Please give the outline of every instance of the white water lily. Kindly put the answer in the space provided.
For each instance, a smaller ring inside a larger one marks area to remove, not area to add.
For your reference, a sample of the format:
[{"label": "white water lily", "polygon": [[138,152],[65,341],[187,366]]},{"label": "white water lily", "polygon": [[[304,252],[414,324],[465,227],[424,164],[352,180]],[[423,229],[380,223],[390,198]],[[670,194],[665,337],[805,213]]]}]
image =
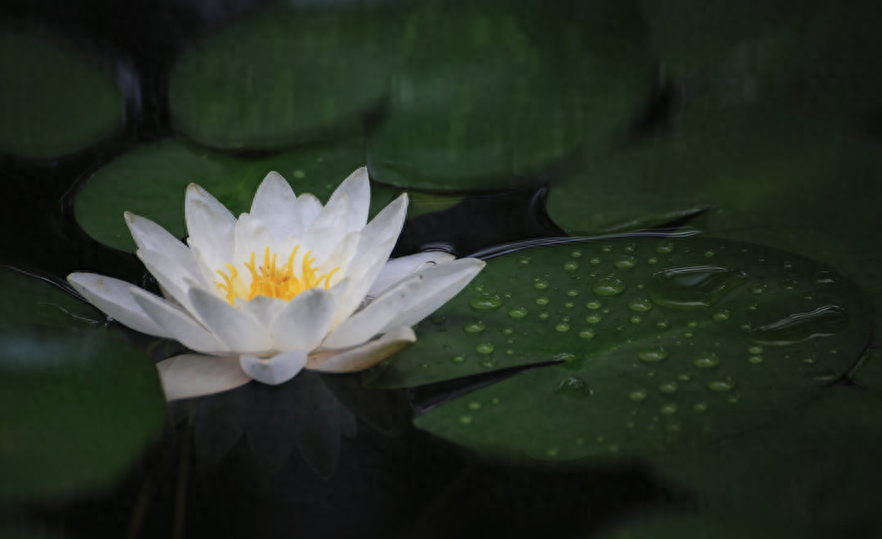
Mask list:
[{"label": "white water lily", "polygon": [[275,171],[267,175],[257,190],[250,211],[237,217],[198,185],[191,184],[186,191],[185,212],[188,235],[186,245],[155,223],[127,212],[124,216],[138,248],[136,253],[159,284],[163,298],[121,280],[90,273],[72,273],[67,280],[91,303],[124,325],[147,334],[177,340],[197,354],[184,354],[157,364],[168,400],[220,392],[243,384],[252,379],[271,385],[289,381],[303,368],[332,372],[365,370],[416,341],[411,327],[460,292],[485,265],[473,258],[456,259],[448,253],[428,252],[393,259],[389,257],[403,226],[408,200],[404,193],[367,223],[370,195],[367,171],[360,167],[339,186],[324,206],[311,194],[296,196],[287,181]]}]

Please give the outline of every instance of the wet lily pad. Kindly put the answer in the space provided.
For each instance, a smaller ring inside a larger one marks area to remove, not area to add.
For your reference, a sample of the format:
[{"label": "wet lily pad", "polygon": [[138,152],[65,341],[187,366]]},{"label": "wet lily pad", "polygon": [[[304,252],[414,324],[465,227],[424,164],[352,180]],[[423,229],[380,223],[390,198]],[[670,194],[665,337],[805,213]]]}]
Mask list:
[{"label": "wet lily pad", "polygon": [[0,25],[0,69],[4,82],[0,88],[0,152],[32,159],[53,159],[82,150],[113,135],[122,126],[124,107],[123,98],[112,74],[98,62],[69,42],[45,33],[12,28]]},{"label": "wet lily pad", "polygon": [[174,124],[188,136],[202,144],[221,149],[276,149],[303,142],[321,140],[340,128],[360,130],[361,114],[377,104],[387,91],[388,79],[394,59],[390,46],[394,26],[389,23],[388,13],[358,9],[298,9],[278,4],[257,10],[208,36],[183,55],[172,70],[169,92],[170,110]]},{"label": "wet lily pad", "polygon": [[149,359],[106,326],[101,314],[48,284],[7,269],[0,269],[0,287],[6,300],[0,308],[0,412],[4,435],[0,448],[0,469],[4,478],[0,488],[0,500],[29,500],[62,497],[107,487],[120,480],[137,457],[160,431],[164,416],[164,398],[153,364]]},{"label": "wet lily pad", "polygon": [[412,386],[510,367],[557,360],[561,363],[530,370],[431,409],[415,421],[418,426],[455,442],[487,452],[552,460],[569,460],[598,455],[640,455],[678,450],[752,428],[807,398],[814,391],[845,373],[858,357],[869,339],[870,319],[857,287],[827,266],[788,253],[738,242],[695,237],[682,239],[654,238],[591,241],[525,250],[491,260],[469,288],[417,328],[418,345],[393,357],[372,383],[378,386]]},{"label": "wet lily pad", "polygon": [[[152,219],[181,238],[185,233],[183,202],[186,186],[192,182],[199,184],[215,196],[236,214],[248,211],[257,186],[269,171],[278,171],[289,181],[297,194],[311,192],[324,202],[342,180],[364,163],[364,153],[359,141],[329,145],[304,147],[298,150],[261,158],[247,159],[215,153],[186,144],[174,139],[167,139],[156,143],[139,147],[115,159],[96,172],[81,189],[76,198],[74,211],[78,223],[93,238],[117,249],[133,251],[136,247],[122,217],[125,210]],[[396,197],[399,190],[373,183],[371,216]]]},{"label": "wet lily pad", "polygon": [[833,530],[851,529],[862,530],[861,536],[878,535],[879,490],[882,486],[882,473],[878,465],[878,448],[882,440],[882,426],[879,412],[882,406],[879,396],[857,388],[831,387],[801,409],[789,414],[781,421],[745,436],[719,441],[710,451],[681,458],[674,456],[657,460],[658,469],[671,484],[682,486],[703,510],[721,511],[759,518],[773,518],[799,525],[826,526]]},{"label": "wet lily pad", "polygon": [[404,70],[397,75],[392,88],[388,117],[370,137],[369,165],[373,178],[395,185],[439,190],[475,191],[508,188],[534,180],[530,177],[582,147],[593,153],[606,148],[624,132],[651,90],[651,66],[643,37],[642,21],[632,2],[558,2],[552,11],[540,2],[523,3],[516,10],[507,2],[426,2],[405,22],[400,46],[405,52]]}]

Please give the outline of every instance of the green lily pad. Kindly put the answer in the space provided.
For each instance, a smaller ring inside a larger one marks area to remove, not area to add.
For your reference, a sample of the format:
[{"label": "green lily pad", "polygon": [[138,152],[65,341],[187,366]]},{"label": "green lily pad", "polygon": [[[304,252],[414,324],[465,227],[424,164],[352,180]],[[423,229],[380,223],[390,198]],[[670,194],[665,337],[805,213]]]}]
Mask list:
[{"label": "green lily pad", "polygon": [[[215,153],[185,144],[175,139],[167,139],[156,143],[139,147],[115,159],[96,172],[81,189],[76,198],[74,211],[77,221],[86,233],[102,243],[121,250],[134,251],[135,246],[123,218],[123,212],[128,211],[152,219],[178,237],[185,236],[184,193],[187,185],[192,182],[199,184],[216,197],[236,214],[248,211],[256,189],[267,173],[273,170],[278,171],[289,181],[297,194],[311,192],[324,202],[349,173],[364,164],[364,153],[358,142],[306,147],[269,157],[246,159]],[[398,189],[372,184],[371,216],[375,214],[398,195]]]},{"label": "green lily pad", "polygon": [[728,511],[721,515],[678,511],[670,513],[661,513],[641,516],[596,535],[597,539],[738,539],[746,537],[758,539],[794,539],[831,537],[838,537],[834,534],[825,534],[813,529],[801,528],[774,521],[746,521],[742,515],[733,515]]},{"label": "green lily pad", "polygon": [[471,286],[417,328],[417,345],[393,357],[372,383],[377,386],[412,386],[514,366],[559,360],[560,364],[533,369],[439,406],[417,418],[416,425],[452,441],[490,453],[553,460],[570,460],[597,455],[637,455],[674,451],[753,428],[845,373],[858,357],[869,339],[870,318],[857,288],[825,265],[788,253],[738,242],[695,237],[682,239],[652,238],[591,241],[526,250],[492,259]]},{"label": "green lily pad", "polygon": [[395,60],[390,50],[392,27],[387,12],[359,9],[296,10],[284,5],[271,5],[236,20],[212,34],[185,53],[172,70],[169,92],[170,110],[174,124],[188,136],[202,144],[221,149],[277,149],[298,143],[323,139],[340,128],[358,128],[362,113],[379,103],[387,91],[389,75]]},{"label": "green lily pad", "polygon": [[17,501],[62,497],[108,487],[121,479],[137,457],[161,429],[164,417],[164,397],[152,362],[139,351],[105,326],[103,318],[93,309],[47,284],[8,269],[1,269],[0,286],[6,300],[0,308],[0,411],[3,434],[0,444],[0,469],[4,478],[0,488],[0,500]]},{"label": "green lily pad", "polygon": [[652,70],[643,36],[642,19],[632,3],[602,0],[578,3],[562,2],[550,11],[544,3],[528,3],[513,10],[511,3],[426,2],[406,21],[400,46],[405,52],[405,66],[392,87],[388,118],[370,136],[369,167],[373,178],[399,186],[438,190],[475,191],[508,188],[530,181],[530,177],[582,147],[593,153],[605,148],[624,133],[650,91]]},{"label": "green lily pad", "polygon": [[29,159],[53,159],[82,150],[115,134],[122,127],[124,102],[113,75],[98,62],[68,42],[48,34],[0,26],[0,69],[4,81],[0,88],[0,151]]},{"label": "green lily pad", "polygon": [[831,387],[810,403],[767,428],[743,436],[721,441],[706,452],[682,457],[676,456],[658,459],[658,470],[673,484],[685,487],[700,508],[710,511],[734,512],[744,517],[775,518],[795,524],[862,530],[861,536],[875,536],[879,533],[878,515],[881,507],[878,494],[882,484],[882,475],[878,463],[878,448],[882,440],[882,400],[876,395],[857,388]]}]

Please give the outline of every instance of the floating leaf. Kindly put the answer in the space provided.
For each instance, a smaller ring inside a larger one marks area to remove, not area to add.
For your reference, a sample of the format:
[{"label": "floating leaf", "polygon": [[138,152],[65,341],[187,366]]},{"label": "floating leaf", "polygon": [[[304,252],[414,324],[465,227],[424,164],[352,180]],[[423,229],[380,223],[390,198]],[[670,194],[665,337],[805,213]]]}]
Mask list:
[{"label": "floating leaf", "polygon": [[673,484],[684,487],[700,508],[710,511],[736,513],[744,517],[773,518],[797,524],[817,526],[826,525],[839,531],[845,526],[864,525],[868,537],[870,527],[878,531],[879,491],[882,486],[882,476],[878,464],[878,449],[882,441],[882,402],[877,395],[850,387],[834,387],[824,390],[818,398],[769,427],[737,438],[722,440],[705,453],[656,459],[661,474]]},{"label": "floating leaf", "polygon": [[387,90],[388,78],[394,58],[390,51],[391,33],[395,27],[389,23],[388,13],[358,9],[295,10],[288,6],[272,5],[240,18],[206,38],[184,54],[172,70],[168,101],[175,126],[199,143],[221,149],[276,149],[302,142],[320,140],[343,126],[357,128],[362,113],[379,102]]},{"label": "floating leaf", "polygon": [[529,177],[584,146],[592,152],[608,147],[617,136],[621,136],[651,89],[651,67],[644,42],[640,16],[632,3],[603,1],[559,3],[550,11],[544,3],[527,3],[512,9],[511,3],[467,2],[425,2],[405,21],[401,46],[405,53],[405,67],[393,84],[388,117],[370,137],[369,165],[373,178],[395,185],[428,189],[469,191],[507,188],[529,181]]},{"label": "floating leaf", "polygon": [[65,41],[41,32],[25,31],[2,26],[0,30],[0,66],[4,81],[0,88],[0,151],[31,159],[54,159],[86,148],[114,134],[122,125],[124,105],[122,96],[111,73],[95,60]]},{"label": "floating leaf", "polygon": [[161,428],[164,416],[164,399],[153,364],[140,352],[104,326],[103,320],[94,310],[46,284],[4,268],[0,273],[0,287],[6,300],[0,308],[0,420],[4,435],[0,444],[0,469],[4,478],[0,488],[0,500],[25,500],[64,496],[107,487],[120,480],[134,460]]},{"label": "floating leaf", "polygon": [[471,286],[419,327],[417,345],[391,359],[372,384],[379,386],[412,386],[513,366],[560,360],[558,365],[533,369],[434,408],[416,420],[416,425],[460,444],[491,452],[554,460],[569,460],[595,455],[636,455],[674,451],[755,427],[847,371],[868,341],[870,320],[856,287],[826,266],[794,255],[744,243],[698,237],[682,239],[628,239],[580,242],[521,251],[492,260]]},{"label": "floating leaf", "polygon": [[[298,195],[310,191],[324,202],[336,186],[355,169],[364,164],[364,153],[358,140],[327,146],[311,146],[269,157],[252,159],[238,158],[215,153],[184,144],[174,139],[167,139],[156,143],[139,147],[117,158],[98,171],[80,190],[75,203],[75,217],[85,231],[96,240],[119,249],[133,251],[135,246],[123,218],[123,212],[128,211],[152,219],[180,238],[185,235],[183,202],[186,186],[193,181],[215,195],[236,214],[248,211],[257,186],[267,173],[273,170],[283,174]],[[381,209],[397,195],[397,189],[373,184],[371,216]]]}]

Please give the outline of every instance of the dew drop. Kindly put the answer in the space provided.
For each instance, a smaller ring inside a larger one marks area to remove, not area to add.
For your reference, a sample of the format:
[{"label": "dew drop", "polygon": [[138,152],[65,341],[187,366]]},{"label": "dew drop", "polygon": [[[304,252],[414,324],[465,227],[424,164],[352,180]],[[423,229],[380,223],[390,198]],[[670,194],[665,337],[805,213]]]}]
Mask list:
[{"label": "dew drop", "polygon": [[467,323],[464,327],[464,331],[468,333],[480,333],[484,331],[486,327],[484,322],[479,320],[474,320]]},{"label": "dew drop", "polygon": [[469,409],[475,411],[480,410],[481,406],[480,402],[476,401],[472,401],[467,404]]},{"label": "dew drop", "polygon": [[813,282],[816,284],[833,284],[837,282],[837,275],[833,272],[829,270],[821,270],[816,272],[813,278]]},{"label": "dew drop", "polygon": [[615,260],[615,266],[620,269],[630,269],[636,266],[637,262],[636,257],[629,255],[624,255]]},{"label": "dew drop", "polygon": [[520,266],[524,266],[529,265],[531,261],[530,257],[521,257],[518,262]]},{"label": "dew drop", "polygon": [[634,324],[638,324],[642,321],[642,317],[638,315],[634,315],[630,317],[630,321]]},{"label": "dew drop", "polygon": [[709,368],[716,367],[720,362],[720,358],[715,353],[711,352],[705,352],[698,355],[693,361],[694,365],[700,368]]},{"label": "dew drop", "polygon": [[513,328],[507,327],[502,330],[503,335],[509,336],[513,334],[514,332]]},{"label": "dew drop", "polygon": [[677,412],[677,407],[675,404],[671,403],[667,403],[660,408],[660,412],[665,415],[671,415]]},{"label": "dew drop", "polygon": [[728,320],[730,317],[730,312],[727,310],[721,310],[716,312],[711,316],[714,321],[720,322]]},{"label": "dew drop", "polygon": [[676,392],[679,386],[674,382],[669,382],[660,385],[659,390],[664,393],[669,394]]},{"label": "dew drop", "polygon": [[536,299],[535,302],[538,305],[546,305],[550,302],[548,298],[543,296]]},{"label": "dew drop", "polygon": [[574,258],[580,258],[583,254],[581,250],[573,250],[570,254],[571,257]]},{"label": "dew drop", "polygon": [[605,244],[601,246],[601,251],[605,253],[611,253],[613,250],[613,245],[611,244]]},{"label": "dew drop", "polygon": [[748,348],[748,352],[752,354],[760,354],[763,352],[763,348],[760,346],[751,346]]},{"label": "dew drop", "polygon": [[476,351],[481,354],[489,354],[494,351],[494,347],[492,343],[487,342],[483,342],[476,346]]},{"label": "dew drop", "polygon": [[697,412],[702,412],[707,410],[708,408],[708,404],[704,402],[700,402],[693,405],[693,410]]},{"label": "dew drop", "polygon": [[585,319],[588,323],[592,324],[596,324],[600,322],[602,318],[599,314],[593,313],[588,315],[587,315]]},{"label": "dew drop", "polygon": [[525,308],[521,307],[516,307],[518,308],[510,309],[508,313],[511,318],[517,319],[521,319],[527,316],[528,312]]},{"label": "dew drop", "polygon": [[574,303],[570,302],[565,302],[564,305],[565,308],[572,308],[574,307]]},{"label": "dew drop", "polygon": [[451,362],[456,364],[460,364],[465,362],[467,358],[463,355],[456,355],[451,358]]},{"label": "dew drop", "polygon": [[430,322],[435,325],[443,325],[446,321],[446,317],[443,315],[439,314],[435,314],[430,318]]},{"label": "dew drop", "polygon": [[751,293],[758,295],[764,294],[767,291],[768,287],[766,284],[762,283],[754,285],[750,288]]},{"label": "dew drop", "polygon": [[559,332],[565,332],[569,330],[570,328],[569,324],[565,322],[559,322],[555,327],[555,329]]},{"label": "dew drop", "polygon": [[647,264],[654,265],[658,263],[658,259],[654,257],[652,257],[647,260]]},{"label": "dew drop", "polygon": [[578,263],[575,261],[569,261],[565,263],[564,262],[563,269],[566,271],[574,271],[579,268],[578,267]]},{"label": "dew drop", "polygon": [[483,368],[487,369],[491,369],[497,366],[498,365],[498,361],[494,358],[490,358],[480,362],[479,365]]},{"label": "dew drop", "polygon": [[573,298],[578,296],[579,295],[579,291],[575,289],[572,289],[566,292],[567,296]]},{"label": "dew drop", "polygon": [[538,316],[540,320],[547,320],[549,317],[549,313],[547,312],[540,312]]},{"label": "dew drop", "polygon": [[662,361],[668,357],[668,353],[664,348],[660,347],[650,347],[639,351],[638,356],[642,361],[647,362],[657,362]]},{"label": "dew drop", "polygon": [[473,419],[474,418],[470,415],[468,414],[464,414],[459,416],[458,420],[460,424],[464,425],[468,425],[472,423]]},{"label": "dew drop", "polygon": [[835,305],[826,305],[807,312],[793,313],[774,322],[762,325],[749,333],[748,338],[756,344],[763,345],[779,346],[796,344],[816,338],[832,336],[846,327],[849,319],[845,309]]},{"label": "dew drop", "polygon": [[543,279],[536,278],[533,284],[534,289],[538,290],[542,290],[547,289],[549,285],[548,281],[547,281]]},{"label": "dew drop", "polygon": [[652,309],[652,302],[647,298],[637,298],[630,301],[628,305],[629,309],[636,312],[646,312]]},{"label": "dew drop", "polygon": [[731,290],[741,285],[747,277],[747,273],[716,266],[694,266],[662,270],[654,274],[650,282],[650,296],[655,303],[667,307],[684,308],[708,307],[720,299]]},{"label": "dew drop", "polygon": [[602,304],[599,301],[593,300],[586,303],[586,308],[593,310],[597,310],[597,309],[601,308]]},{"label": "dew drop", "polygon": [[715,392],[727,392],[733,389],[736,385],[730,380],[712,380],[707,383],[708,389]]},{"label": "dew drop", "polygon": [[625,290],[625,284],[619,279],[615,277],[606,277],[598,280],[592,288],[595,293],[602,296],[611,296],[619,294]]},{"label": "dew drop", "polygon": [[554,392],[560,396],[570,398],[584,399],[591,396],[591,392],[586,383],[580,378],[573,376],[567,376],[561,380]]},{"label": "dew drop", "polygon": [[481,293],[471,299],[470,304],[473,309],[480,310],[493,310],[499,308],[503,303],[503,297],[499,294],[493,294],[484,292],[486,293]]},{"label": "dew drop", "polygon": [[578,336],[583,339],[589,339],[594,338],[595,334],[594,330],[590,329],[585,329],[579,332]]},{"label": "dew drop", "polygon": [[748,356],[748,362],[749,362],[753,364],[759,364],[764,362],[764,357],[758,355]]},{"label": "dew drop", "polygon": [[601,263],[601,259],[598,257],[593,257],[588,261],[593,265],[598,265]]},{"label": "dew drop", "polygon": [[704,252],[704,256],[707,258],[712,258],[715,254],[716,253],[712,250],[707,250]]},{"label": "dew drop", "polygon": [[648,395],[646,390],[642,389],[633,389],[629,394],[629,399],[636,401],[641,401],[645,399]]},{"label": "dew drop", "polygon": [[673,243],[669,242],[665,242],[660,244],[655,248],[656,252],[661,253],[671,253],[674,249]]}]

